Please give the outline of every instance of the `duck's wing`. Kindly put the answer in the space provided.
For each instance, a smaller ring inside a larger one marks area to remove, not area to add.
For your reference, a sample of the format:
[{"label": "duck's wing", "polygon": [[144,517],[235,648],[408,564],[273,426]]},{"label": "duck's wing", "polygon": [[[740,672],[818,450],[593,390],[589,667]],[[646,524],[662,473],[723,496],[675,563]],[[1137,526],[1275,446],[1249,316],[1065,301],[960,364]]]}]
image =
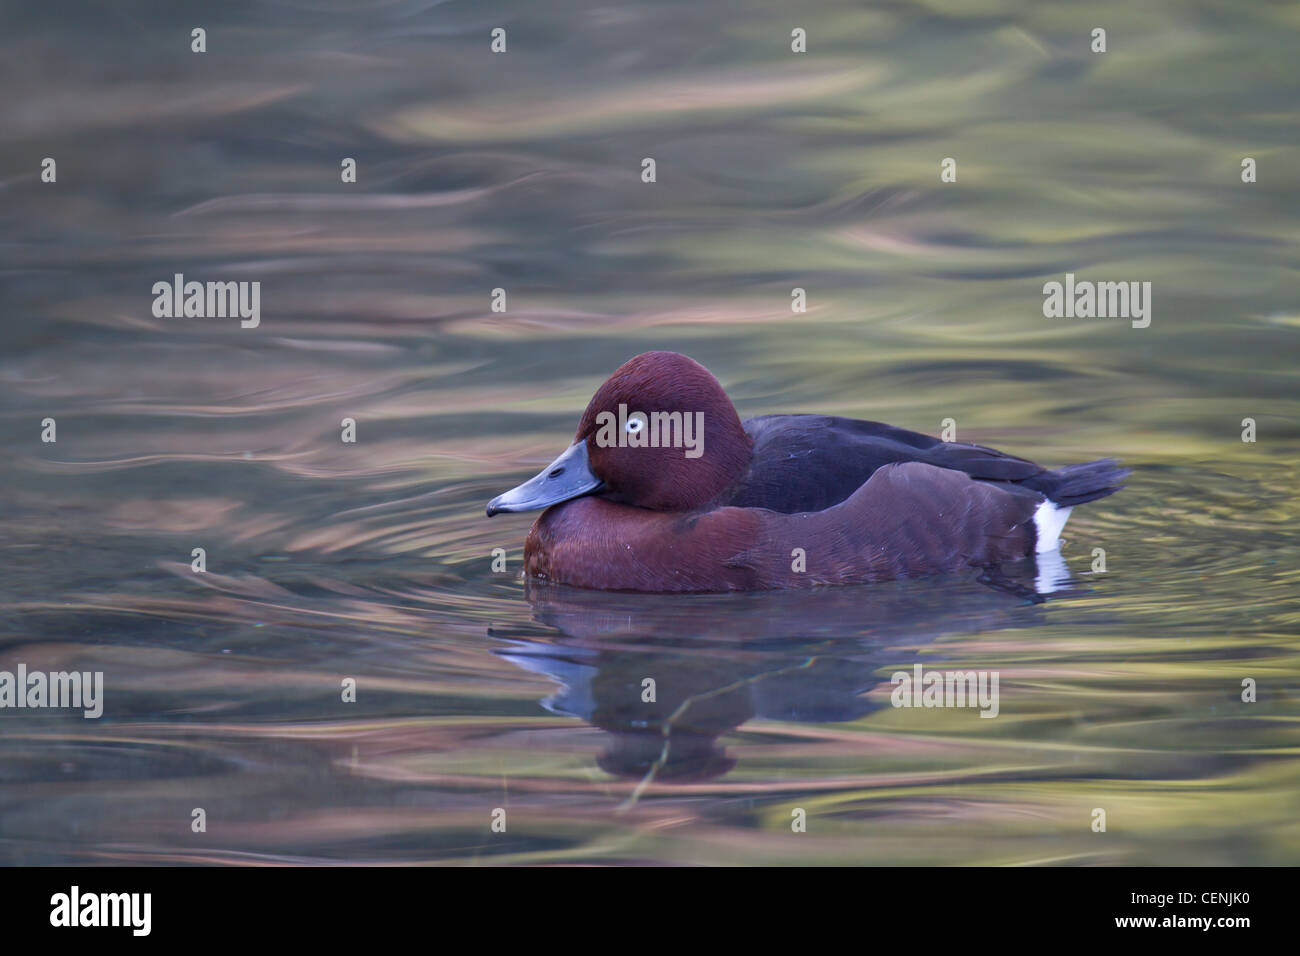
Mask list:
[{"label": "duck's wing", "polygon": [[748,419],[742,424],[754,443],[750,470],[737,486],[727,503],[735,506],[765,508],[783,513],[820,511],[847,499],[880,467],[894,462],[918,462],[965,473],[979,480],[1010,483],[1032,490],[1060,505],[1071,506],[1115,492],[1128,472],[1109,459],[1053,470],[994,449],[972,444],[951,442],[877,422],[818,415],[772,415]]}]

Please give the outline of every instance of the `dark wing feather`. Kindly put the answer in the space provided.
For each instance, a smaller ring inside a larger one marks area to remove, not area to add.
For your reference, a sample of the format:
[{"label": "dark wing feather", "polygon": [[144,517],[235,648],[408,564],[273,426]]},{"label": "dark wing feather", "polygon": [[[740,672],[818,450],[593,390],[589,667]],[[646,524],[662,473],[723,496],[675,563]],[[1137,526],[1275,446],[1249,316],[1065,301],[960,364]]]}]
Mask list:
[{"label": "dark wing feather", "polygon": [[983,446],[943,441],[938,438],[876,422],[817,415],[772,415],[749,419],[742,424],[755,444],[750,469],[726,502],[733,506],[766,508],[786,514],[823,510],[849,498],[879,467],[896,462],[918,462],[961,472],[983,481],[1014,483],[1062,504],[1077,504],[1113,493],[1127,474],[1110,459],[1052,471],[1032,462]]}]

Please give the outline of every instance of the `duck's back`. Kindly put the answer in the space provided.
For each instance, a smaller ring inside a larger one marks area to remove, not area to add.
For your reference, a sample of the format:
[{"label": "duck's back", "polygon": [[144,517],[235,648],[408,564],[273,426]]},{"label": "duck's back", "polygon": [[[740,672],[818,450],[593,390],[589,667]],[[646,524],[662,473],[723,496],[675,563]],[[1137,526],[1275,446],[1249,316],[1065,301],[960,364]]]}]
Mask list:
[{"label": "duck's back", "polygon": [[881,423],[830,416],[803,414],[759,416],[742,423],[753,442],[752,466],[727,500],[728,505],[763,508],[783,513],[821,511],[849,498],[879,467],[896,462],[919,462],[968,474],[974,479],[1018,485],[1068,506],[1112,494],[1125,474],[1110,459],[1052,471],[1032,462],[983,446],[951,442]]}]

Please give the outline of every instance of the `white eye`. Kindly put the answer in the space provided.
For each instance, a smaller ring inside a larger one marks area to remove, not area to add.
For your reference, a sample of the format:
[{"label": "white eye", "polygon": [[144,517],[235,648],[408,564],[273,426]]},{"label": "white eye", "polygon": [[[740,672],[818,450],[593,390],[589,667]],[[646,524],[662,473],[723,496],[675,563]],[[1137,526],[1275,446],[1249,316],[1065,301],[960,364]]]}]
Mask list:
[{"label": "white eye", "polygon": [[629,434],[635,434],[641,432],[645,424],[641,418],[634,417],[628,419],[625,425],[625,431]]}]

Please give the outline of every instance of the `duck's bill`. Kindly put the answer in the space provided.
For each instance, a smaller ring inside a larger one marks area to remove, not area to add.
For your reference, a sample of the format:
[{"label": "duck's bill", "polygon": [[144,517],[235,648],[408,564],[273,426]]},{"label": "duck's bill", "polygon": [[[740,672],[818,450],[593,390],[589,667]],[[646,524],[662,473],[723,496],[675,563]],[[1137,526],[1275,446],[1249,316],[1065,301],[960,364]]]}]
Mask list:
[{"label": "duck's bill", "polygon": [[524,512],[543,508],[602,490],[604,484],[590,469],[585,439],[575,443],[534,478],[492,499],[487,505],[486,512],[489,517],[498,513]]}]

